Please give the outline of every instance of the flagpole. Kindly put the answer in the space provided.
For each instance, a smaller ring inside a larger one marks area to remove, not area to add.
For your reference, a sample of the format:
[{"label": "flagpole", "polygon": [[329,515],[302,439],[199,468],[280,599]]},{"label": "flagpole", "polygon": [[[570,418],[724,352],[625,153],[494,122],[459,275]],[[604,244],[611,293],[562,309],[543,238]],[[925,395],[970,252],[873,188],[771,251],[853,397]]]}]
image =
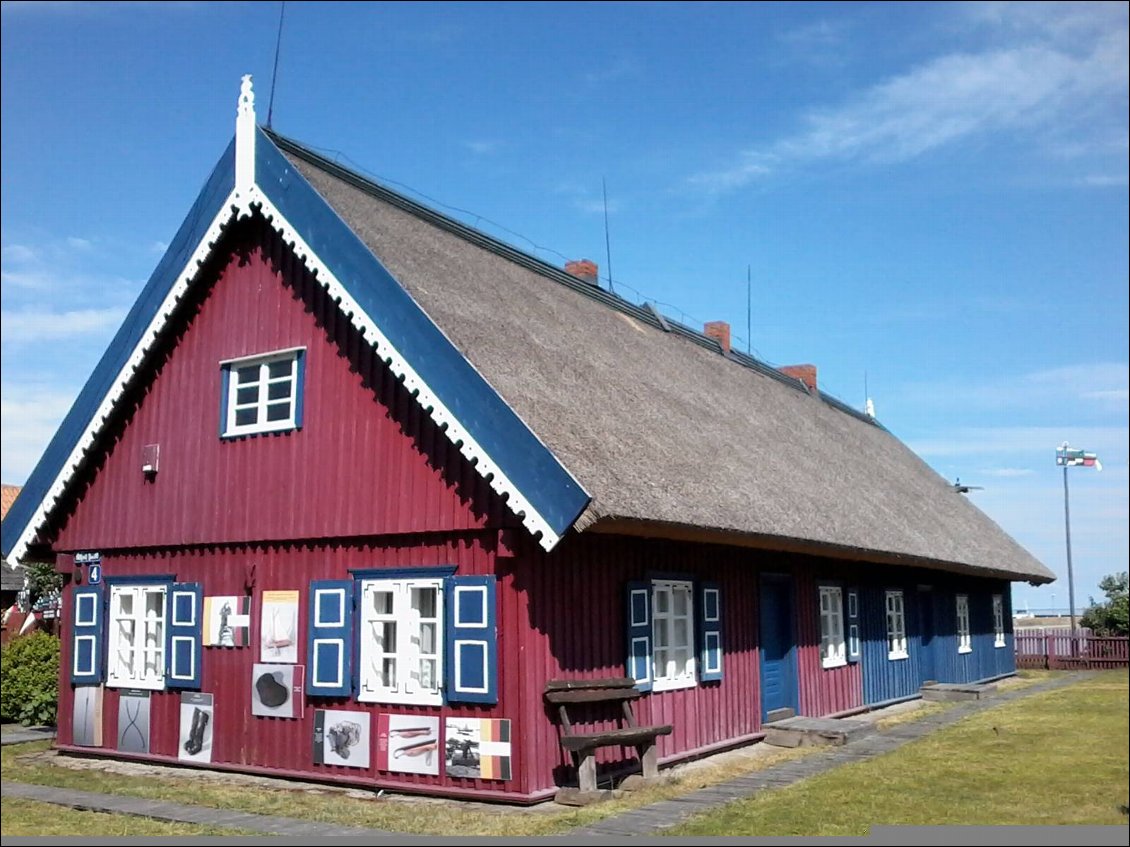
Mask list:
[{"label": "flagpole", "polygon": [[1076,629],[1075,603],[1074,592],[1070,524],[1068,475],[1068,466],[1065,462],[1063,467],[1064,502],[1065,508],[1065,529],[1069,593],[1070,621],[1070,632],[1073,639]]}]

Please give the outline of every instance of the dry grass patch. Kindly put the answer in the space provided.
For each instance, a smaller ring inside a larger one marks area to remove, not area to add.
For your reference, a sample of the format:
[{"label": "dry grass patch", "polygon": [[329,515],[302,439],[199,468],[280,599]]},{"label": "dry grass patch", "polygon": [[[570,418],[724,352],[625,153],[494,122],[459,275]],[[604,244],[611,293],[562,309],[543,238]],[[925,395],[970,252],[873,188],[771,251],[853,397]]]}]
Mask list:
[{"label": "dry grass patch", "polygon": [[77,810],[31,800],[9,797],[4,800],[1,830],[4,836],[69,836],[80,835],[93,837],[112,836],[233,836],[256,833],[183,823],[173,823],[129,816]]}]

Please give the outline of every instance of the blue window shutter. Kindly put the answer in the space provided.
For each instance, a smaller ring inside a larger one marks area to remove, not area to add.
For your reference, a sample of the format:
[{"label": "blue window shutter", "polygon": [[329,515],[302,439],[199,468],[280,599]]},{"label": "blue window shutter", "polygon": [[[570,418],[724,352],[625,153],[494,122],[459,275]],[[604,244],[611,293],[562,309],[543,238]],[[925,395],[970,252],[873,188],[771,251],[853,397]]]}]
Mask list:
[{"label": "blue window shutter", "polygon": [[703,682],[718,681],[723,678],[722,614],[720,585],[715,582],[701,582],[698,621],[700,652],[699,680]]},{"label": "blue window shutter", "polygon": [[229,393],[229,387],[231,376],[231,371],[230,364],[225,364],[221,366],[221,388],[220,409],[219,432],[221,438],[225,436],[227,428]]},{"label": "blue window shutter", "polygon": [[76,587],[73,591],[72,648],[70,680],[73,685],[98,684],[104,681],[104,625],[105,611],[103,585]]},{"label": "blue window shutter", "polygon": [[165,678],[167,688],[199,689],[201,685],[202,637],[202,586],[198,583],[173,583],[168,595],[168,618],[166,652],[167,662]]},{"label": "blue window shutter", "polygon": [[651,585],[649,581],[632,581],[627,584],[625,618],[626,640],[626,665],[627,675],[635,680],[637,688],[642,691],[651,691],[653,681],[652,663]]},{"label": "blue window shutter", "polygon": [[349,697],[352,692],[353,673],[352,669],[354,590],[354,580],[322,580],[311,582],[310,593],[307,653],[308,672],[306,678],[306,691],[310,696]]},{"label": "blue window shutter", "polygon": [[445,578],[446,634],[446,701],[451,702],[464,702],[493,704],[498,702],[497,636],[496,625],[496,580],[494,576],[467,576]]},{"label": "blue window shutter", "polygon": [[853,588],[846,591],[846,612],[847,624],[845,633],[847,642],[846,649],[848,663],[858,663],[861,657],[860,624],[860,602],[858,589]]},{"label": "blue window shutter", "polygon": [[295,408],[294,413],[295,427],[300,430],[303,425],[304,403],[304,388],[306,357],[306,350],[303,349],[296,352],[296,373],[295,396]]}]

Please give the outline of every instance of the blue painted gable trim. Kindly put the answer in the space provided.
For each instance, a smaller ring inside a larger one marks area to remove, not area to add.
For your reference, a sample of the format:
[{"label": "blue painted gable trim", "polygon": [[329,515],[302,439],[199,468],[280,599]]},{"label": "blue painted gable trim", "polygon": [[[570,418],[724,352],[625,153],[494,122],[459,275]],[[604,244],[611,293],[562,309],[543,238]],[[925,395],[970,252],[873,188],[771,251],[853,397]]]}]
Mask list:
[{"label": "blue painted gable trim", "polygon": [[221,157],[170,245],[40,459],[2,524],[2,556],[7,558],[58,476],[85,431],[168,294],[234,187],[234,140]]},{"label": "blue painted gable trim", "polygon": [[262,130],[256,130],[256,183],[262,192],[286,218],[406,361],[558,535],[565,534],[591,499],[557,459],[451,343],[370,250],[288,160]]}]

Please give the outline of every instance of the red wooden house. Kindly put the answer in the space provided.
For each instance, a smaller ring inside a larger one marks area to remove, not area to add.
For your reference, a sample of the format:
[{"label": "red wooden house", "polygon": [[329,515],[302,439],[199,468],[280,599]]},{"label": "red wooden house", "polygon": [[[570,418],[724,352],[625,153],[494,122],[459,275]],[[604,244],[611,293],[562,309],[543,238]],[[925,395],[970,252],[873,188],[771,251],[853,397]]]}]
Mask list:
[{"label": "red wooden house", "polygon": [[[2,525],[4,557],[52,556],[67,577],[58,746],[71,750],[458,796],[537,802],[574,776],[542,692],[547,680],[632,676],[643,693],[636,710],[643,722],[674,725],[658,750],[663,763],[757,740],[765,720],[786,714],[829,715],[916,695],[924,680],[972,681],[1013,673],[1009,581],[1049,582],[1053,575],[874,420],[819,391],[814,368],[777,370],[731,349],[723,326],[702,334],[599,288],[592,263],[561,270],[386,189],[255,123],[250,84],[245,81],[235,135],[168,250]],[[609,770],[634,754],[604,750]]]}]

